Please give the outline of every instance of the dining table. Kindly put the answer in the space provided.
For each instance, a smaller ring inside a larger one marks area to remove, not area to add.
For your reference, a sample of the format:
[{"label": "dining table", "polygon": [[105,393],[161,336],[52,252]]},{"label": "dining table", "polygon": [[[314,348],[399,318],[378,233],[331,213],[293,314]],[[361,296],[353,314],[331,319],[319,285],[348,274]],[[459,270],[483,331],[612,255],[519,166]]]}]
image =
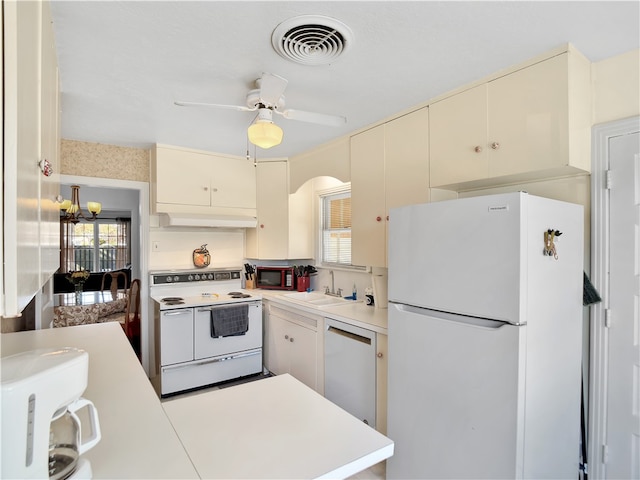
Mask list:
[{"label": "dining table", "polygon": [[109,321],[118,321],[122,316],[122,312],[126,312],[127,300],[127,290],[116,290],[115,295],[109,290],[102,291],[80,291],[68,293],[54,294],[54,314],[53,327],[61,327],[97,323],[101,323]]}]

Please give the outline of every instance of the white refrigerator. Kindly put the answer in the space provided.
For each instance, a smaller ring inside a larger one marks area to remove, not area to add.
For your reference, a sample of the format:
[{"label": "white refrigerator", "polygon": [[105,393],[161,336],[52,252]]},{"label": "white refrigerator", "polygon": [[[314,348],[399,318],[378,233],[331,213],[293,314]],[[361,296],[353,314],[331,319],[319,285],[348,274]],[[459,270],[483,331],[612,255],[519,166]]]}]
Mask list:
[{"label": "white refrigerator", "polygon": [[389,226],[388,435],[395,443],[395,455],[387,461],[387,477],[391,479],[427,478],[458,479],[578,478],[579,451],[582,331],[583,237],[583,207],[520,192],[467,198],[391,209]]}]

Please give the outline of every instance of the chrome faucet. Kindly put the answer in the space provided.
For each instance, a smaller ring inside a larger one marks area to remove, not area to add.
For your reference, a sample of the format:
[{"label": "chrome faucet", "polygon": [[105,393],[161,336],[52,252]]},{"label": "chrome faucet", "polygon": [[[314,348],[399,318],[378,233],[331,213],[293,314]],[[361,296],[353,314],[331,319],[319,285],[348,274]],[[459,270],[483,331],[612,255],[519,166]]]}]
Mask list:
[{"label": "chrome faucet", "polygon": [[328,286],[325,287],[325,294],[328,295],[333,296],[337,296],[341,297],[342,295],[342,289],[338,288],[337,292],[335,291],[334,278],[334,272],[330,270],[331,282],[331,289],[330,291]]},{"label": "chrome faucet", "polygon": [[330,294],[335,294],[334,283],[334,273],[332,270],[328,273],[330,273],[331,279],[331,289]]}]

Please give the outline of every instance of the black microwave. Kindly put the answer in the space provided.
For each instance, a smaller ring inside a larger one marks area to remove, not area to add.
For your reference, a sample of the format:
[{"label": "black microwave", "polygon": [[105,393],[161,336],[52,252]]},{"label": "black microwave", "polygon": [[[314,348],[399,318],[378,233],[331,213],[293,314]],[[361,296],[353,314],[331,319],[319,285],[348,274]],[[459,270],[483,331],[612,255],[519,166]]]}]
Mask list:
[{"label": "black microwave", "polygon": [[296,288],[295,282],[294,267],[284,266],[258,266],[256,272],[256,283],[258,288],[268,289],[289,290],[295,290]]}]

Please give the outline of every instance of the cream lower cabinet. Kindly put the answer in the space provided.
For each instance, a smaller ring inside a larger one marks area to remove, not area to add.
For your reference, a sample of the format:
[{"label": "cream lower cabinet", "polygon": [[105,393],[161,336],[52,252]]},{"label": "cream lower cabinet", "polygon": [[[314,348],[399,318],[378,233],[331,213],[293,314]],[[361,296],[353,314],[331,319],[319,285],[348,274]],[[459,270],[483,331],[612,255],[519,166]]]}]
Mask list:
[{"label": "cream lower cabinet", "polygon": [[156,145],[152,152],[151,172],[152,180],[152,207],[155,213],[185,213],[256,216],[256,176],[254,163],[245,158],[227,156],[183,148],[163,145]]},{"label": "cream lower cabinet", "polygon": [[495,79],[429,105],[430,153],[430,186],[460,190],[588,172],[590,167],[590,63],[578,52],[569,48],[568,51]]},{"label": "cream lower cabinet", "polygon": [[386,435],[387,429],[387,400],[388,356],[388,336],[378,332],[376,340],[377,353],[376,354],[376,429],[381,433]]},{"label": "cream lower cabinet", "polygon": [[352,264],[359,265],[387,267],[387,227],[389,210],[396,207],[412,204],[428,202],[430,198],[429,187],[429,127],[428,110],[426,107],[351,137]]},{"label": "cream lower cabinet", "polygon": [[323,394],[324,386],[319,374],[319,356],[322,351],[321,335],[318,334],[318,327],[322,325],[322,317],[317,317],[295,309],[282,308],[270,302],[264,302],[265,332],[264,351],[265,365],[268,370],[275,374],[281,374],[288,373],[318,392]]},{"label": "cream lower cabinet", "polygon": [[257,228],[246,229],[246,257],[265,260],[300,259],[313,258],[313,236],[311,183],[307,183],[302,186],[294,193],[289,194],[289,165],[287,161],[264,161],[258,163],[256,167],[257,183]]}]

